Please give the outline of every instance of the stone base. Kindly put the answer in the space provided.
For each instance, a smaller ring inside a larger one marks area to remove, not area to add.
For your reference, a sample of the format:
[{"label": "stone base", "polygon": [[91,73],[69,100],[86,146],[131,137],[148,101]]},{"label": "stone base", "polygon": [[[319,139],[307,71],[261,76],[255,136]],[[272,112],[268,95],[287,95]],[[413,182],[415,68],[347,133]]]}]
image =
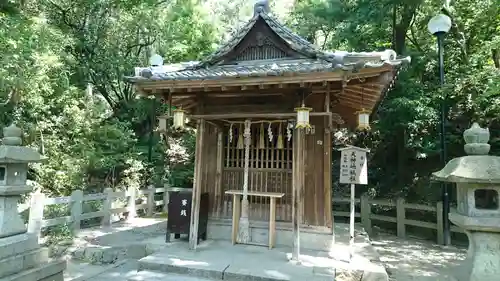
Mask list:
[{"label": "stone base", "polygon": [[50,261],[48,257],[48,249],[39,247],[37,239],[34,235],[26,234],[22,234],[0,239],[0,281],[37,281],[41,280],[50,281],[63,281],[63,279],[58,279],[66,267],[66,261]]},{"label": "stone base", "polygon": [[[14,236],[19,234],[26,233],[26,229],[25,225],[18,212],[17,207],[20,197],[21,196],[6,196],[4,192],[10,186],[0,186],[0,210],[3,210],[0,213],[0,238]],[[11,189],[15,189],[17,191],[16,186]]]},{"label": "stone base", "polygon": [[38,241],[37,237],[26,233],[22,234],[4,238],[0,238],[0,261],[8,257],[18,255],[23,253],[29,251],[39,248]]},{"label": "stone base", "polygon": [[60,261],[55,261],[40,265],[38,267],[23,271],[14,275],[10,275],[0,279],[0,281],[64,281],[63,272],[66,268],[66,263],[65,259]]},{"label": "stone base", "polygon": [[500,233],[476,232],[468,232],[469,244],[470,244],[467,257],[460,269],[456,270],[458,274],[457,279],[461,281],[475,281],[494,280],[498,280],[500,273],[500,255],[499,251],[500,247]]},{"label": "stone base", "polygon": [[[331,233],[331,229],[323,229],[319,230],[313,229],[301,229],[300,238],[300,245],[302,249],[323,251],[330,248],[332,244],[333,236]],[[214,240],[223,240],[230,241],[232,228],[231,220],[209,220],[207,232],[207,239]],[[269,240],[269,227],[267,222],[262,223],[260,222],[250,221],[249,226],[249,243],[267,245]],[[275,246],[292,247],[294,239],[292,230],[277,223],[276,226],[276,235]]]}]

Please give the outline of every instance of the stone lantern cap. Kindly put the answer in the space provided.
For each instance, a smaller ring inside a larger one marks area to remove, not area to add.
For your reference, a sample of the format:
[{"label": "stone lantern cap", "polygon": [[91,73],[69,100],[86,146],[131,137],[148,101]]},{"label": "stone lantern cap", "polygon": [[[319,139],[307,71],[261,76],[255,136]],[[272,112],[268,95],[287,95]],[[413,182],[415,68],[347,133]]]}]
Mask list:
[{"label": "stone lantern cap", "polygon": [[490,136],[489,130],[481,128],[476,122],[469,129],[464,132],[464,139],[466,143],[464,146],[464,150],[469,155],[453,159],[447,163],[445,167],[441,170],[432,174],[432,179],[440,181],[451,182],[474,183],[500,183],[500,157],[487,155],[489,153],[490,147],[488,143]]},{"label": "stone lantern cap", "polygon": [[436,180],[448,182],[457,182],[480,183],[500,183],[500,157],[490,156],[463,156],[465,157],[456,158],[448,162],[446,166],[441,170],[432,174],[432,178]]},{"label": "stone lantern cap", "polygon": [[3,134],[2,145],[0,145],[0,163],[17,163],[40,162],[46,159],[43,156],[34,149],[27,147],[22,147],[22,130],[13,124],[3,129]]}]

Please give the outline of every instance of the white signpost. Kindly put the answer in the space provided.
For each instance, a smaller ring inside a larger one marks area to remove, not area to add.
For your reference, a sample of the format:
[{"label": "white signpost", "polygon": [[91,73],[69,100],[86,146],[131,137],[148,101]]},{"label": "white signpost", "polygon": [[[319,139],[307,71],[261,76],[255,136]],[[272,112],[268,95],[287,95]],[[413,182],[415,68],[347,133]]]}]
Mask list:
[{"label": "white signpost", "polygon": [[353,146],[347,146],[347,147],[338,149],[341,153],[340,177],[338,181],[342,184],[350,184],[351,188],[350,207],[350,253],[349,257],[351,260],[354,241],[355,204],[355,184],[368,185],[367,168],[367,154],[370,150]]}]

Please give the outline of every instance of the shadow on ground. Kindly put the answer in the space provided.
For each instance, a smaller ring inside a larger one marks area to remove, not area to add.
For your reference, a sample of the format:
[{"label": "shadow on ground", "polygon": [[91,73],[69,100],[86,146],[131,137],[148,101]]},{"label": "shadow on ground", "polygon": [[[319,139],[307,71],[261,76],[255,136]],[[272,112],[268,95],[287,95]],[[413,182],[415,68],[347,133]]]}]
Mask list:
[{"label": "shadow on ground", "polygon": [[401,239],[387,234],[381,234],[376,237],[372,238],[372,243],[380,255],[380,259],[385,266],[392,280],[399,281],[407,281],[411,280],[420,281],[447,281],[456,280],[452,276],[456,271],[456,269],[466,257],[466,248],[451,246],[442,246],[426,241],[410,238]]}]

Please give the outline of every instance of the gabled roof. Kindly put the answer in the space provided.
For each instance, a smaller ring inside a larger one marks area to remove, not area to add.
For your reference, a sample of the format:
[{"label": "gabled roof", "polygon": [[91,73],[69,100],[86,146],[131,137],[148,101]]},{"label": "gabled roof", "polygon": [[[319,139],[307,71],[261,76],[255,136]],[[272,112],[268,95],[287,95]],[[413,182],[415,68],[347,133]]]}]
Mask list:
[{"label": "gabled roof", "polygon": [[[388,50],[380,52],[364,52],[324,51],[293,32],[269,14],[261,1],[255,5],[254,16],[237,32],[225,43],[214,52],[200,61],[154,67],[136,68],[134,77],[125,77],[130,82],[169,80],[209,80],[229,78],[273,76],[315,72],[330,72],[338,70],[347,70],[355,72],[365,68],[375,68],[387,65],[396,66],[411,61],[409,57],[397,58],[397,54],[392,50]],[[305,57],[301,59],[293,58],[285,58],[270,60],[242,61],[224,65],[224,58],[240,44],[249,34],[259,21],[264,21],[266,25],[294,51]]]},{"label": "gabled roof", "polygon": [[245,38],[260,19],[261,19],[284,41],[288,44],[291,49],[306,56],[311,59],[324,59],[328,61],[332,58],[322,51],[318,50],[318,48],[280,23],[262,9],[254,15],[250,21],[246,23],[243,27],[234,34],[231,39],[224,44],[217,50],[199,63],[198,67],[206,67],[211,66],[219,62],[223,57],[236,48],[239,43]]},{"label": "gabled roof", "polygon": [[195,69],[212,66],[220,62],[223,57],[236,48],[239,43],[245,38],[260,19],[261,19],[284,41],[288,44],[291,49],[306,56],[310,59],[314,59],[321,60],[332,63],[337,67],[346,63],[357,61],[361,58],[372,62],[376,62],[397,60],[395,51],[389,50],[382,52],[362,52],[358,53],[338,52],[324,51],[300,36],[281,23],[272,16],[266,13],[266,9],[261,9],[256,11],[252,19],[248,22],[225,43],[217,50],[198,63],[194,68]]}]

